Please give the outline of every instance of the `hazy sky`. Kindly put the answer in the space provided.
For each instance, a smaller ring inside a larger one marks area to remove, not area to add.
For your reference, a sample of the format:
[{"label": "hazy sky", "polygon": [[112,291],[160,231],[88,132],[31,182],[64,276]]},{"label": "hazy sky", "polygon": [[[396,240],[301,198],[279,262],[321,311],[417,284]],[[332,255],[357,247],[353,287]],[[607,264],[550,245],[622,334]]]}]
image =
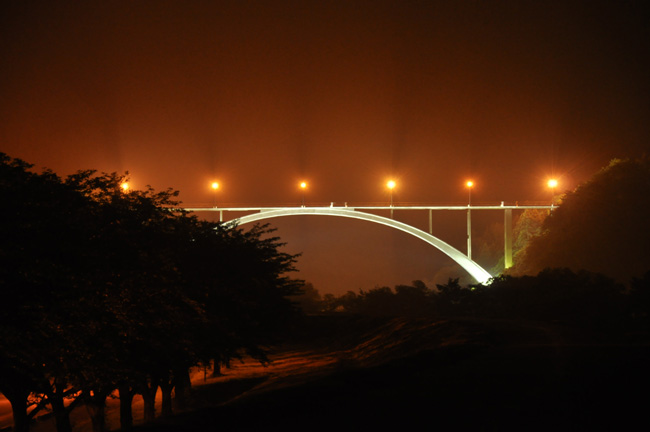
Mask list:
[{"label": "hazy sky", "polygon": [[[574,188],[614,157],[636,156],[650,148],[650,34],[644,2],[614,1],[164,1],[43,2],[9,0],[0,5],[0,151],[65,175],[86,168],[130,173],[134,187],[177,188],[185,205],[212,205],[211,180],[220,180],[219,205],[300,204],[299,180],[309,181],[306,203],[388,203],[385,181],[392,176],[399,182],[394,194],[396,203],[466,203],[465,178],[474,178],[473,203],[549,200],[544,181],[551,175],[559,177],[562,189]],[[291,252],[303,251],[300,274],[322,291],[334,292],[438,278],[451,263],[440,253],[403,234],[362,222],[310,217],[273,220]],[[435,234],[464,251],[464,214],[437,216]],[[503,236],[492,232],[500,217],[476,217],[476,237]],[[410,216],[426,230],[427,216]]]}]

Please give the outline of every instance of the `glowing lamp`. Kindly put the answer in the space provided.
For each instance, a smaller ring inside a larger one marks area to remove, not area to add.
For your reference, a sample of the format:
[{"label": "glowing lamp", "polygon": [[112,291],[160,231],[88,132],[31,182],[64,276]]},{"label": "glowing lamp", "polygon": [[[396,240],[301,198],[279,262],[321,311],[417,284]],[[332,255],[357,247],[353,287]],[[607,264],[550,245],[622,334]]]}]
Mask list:
[{"label": "glowing lamp", "polygon": [[130,187],[128,182],[125,182],[120,185],[120,186],[123,191],[126,192],[129,190],[129,186]]},{"label": "glowing lamp", "polygon": [[218,182],[213,182],[211,185],[212,189],[217,190],[220,186]]},{"label": "glowing lamp", "polygon": [[396,184],[397,183],[393,180],[389,180],[387,183],[387,187],[392,190],[393,189],[395,188]]},{"label": "glowing lamp", "polygon": [[556,188],[558,185],[558,181],[555,179],[549,179],[547,183],[548,187],[551,188]]}]

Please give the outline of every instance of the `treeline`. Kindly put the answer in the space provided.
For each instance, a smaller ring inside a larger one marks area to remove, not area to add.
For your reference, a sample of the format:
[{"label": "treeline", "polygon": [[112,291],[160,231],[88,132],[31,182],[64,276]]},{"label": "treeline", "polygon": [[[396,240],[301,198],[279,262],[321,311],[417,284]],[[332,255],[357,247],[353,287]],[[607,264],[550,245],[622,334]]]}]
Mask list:
[{"label": "treeline", "polygon": [[382,287],[336,296],[328,294],[321,298],[313,295],[305,307],[312,313],[347,313],[371,316],[427,318],[440,319],[460,317],[470,317],[500,319],[518,319],[555,322],[597,331],[630,328],[643,329],[646,334],[650,319],[650,271],[641,278],[634,278],[628,288],[603,275],[584,271],[574,272],[568,269],[547,269],[534,276],[503,276],[495,278],[489,284],[461,286],[456,279],[450,279],[448,283],[429,288],[421,281],[415,281],[410,285],[399,285],[394,288]]},{"label": "treeline", "polygon": [[181,211],[174,211],[176,191],[123,191],[123,176],[82,171],[62,179],[50,171],[34,172],[31,165],[0,153],[0,375],[0,391],[12,404],[15,431],[28,431],[31,420],[42,407],[50,406],[58,432],[72,431],[69,414],[76,405],[85,404],[95,431],[104,430],[104,402],[115,390],[119,390],[121,427],[124,431],[134,424],[130,405],[135,394],[143,395],[145,421],[155,417],[155,397],[158,387],[163,391],[163,414],[171,414],[171,390],[181,405],[189,387],[189,368],[196,365],[222,365],[245,353],[265,362],[265,348],[298,313],[288,297],[299,291],[302,283],[289,277],[296,257],[278,251],[281,244],[264,225],[245,231],[234,225],[201,221]]}]

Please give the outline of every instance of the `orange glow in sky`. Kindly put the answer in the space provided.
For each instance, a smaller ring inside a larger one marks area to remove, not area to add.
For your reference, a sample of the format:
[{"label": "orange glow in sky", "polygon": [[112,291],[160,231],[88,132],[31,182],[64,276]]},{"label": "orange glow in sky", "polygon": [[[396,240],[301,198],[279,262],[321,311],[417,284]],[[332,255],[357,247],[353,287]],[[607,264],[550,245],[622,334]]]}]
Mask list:
[{"label": "orange glow in sky", "polygon": [[[44,2],[48,7],[36,7],[30,2],[3,2],[0,18],[0,151],[64,176],[86,168],[109,173],[136,172],[137,184],[180,191],[179,201],[190,207],[245,206],[296,205],[309,195],[309,205],[386,204],[388,194],[399,195],[399,203],[432,204],[464,203],[476,194],[484,204],[548,202],[547,173],[561,173],[563,191],[573,189],[615,158],[634,157],[646,152],[650,137],[650,46],[644,2],[592,1],[586,14],[584,1],[564,0],[561,7],[548,7],[547,2],[405,1],[363,0],[352,2],[295,1],[251,2],[171,0],[157,3],[153,12],[150,2]],[[321,225],[317,216],[271,220],[291,252],[302,253],[298,266],[318,290],[342,292],[420,280],[447,283],[449,262],[427,254],[399,233],[387,233],[375,227],[328,220]],[[467,233],[453,215],[435,215],[432,228],[454,247],[465,249]],[[494,221],[476,216],[471,225],[477,242]],[[470,173],[481,192],[463,187]],[[395,219],[410,217],[396,210]]]}]

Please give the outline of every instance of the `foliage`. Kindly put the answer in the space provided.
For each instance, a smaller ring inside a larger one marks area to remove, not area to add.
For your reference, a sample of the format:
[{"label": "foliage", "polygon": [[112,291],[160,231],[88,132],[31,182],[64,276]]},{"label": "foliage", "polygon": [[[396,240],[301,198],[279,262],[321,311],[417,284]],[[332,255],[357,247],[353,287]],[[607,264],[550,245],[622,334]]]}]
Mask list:
[{"label": "foliage", "polygon": [[630,293],[629,294],[630,300],[628,303],[628,312],[636,323],[637,322],[641,328],[650,328],[650,271],[640,278],[634,278],[631,283]]},{"label": "foliage", "polygon": [[55,412],[58,431],[72,430],[63,399],[72,394],[80,395],[93,415],[94,428],[101,431],[104,399],[116,388],[141,391],[164,382],[168,390],[182,382],[190,366],[213,359],[227,361],[244,350],[264,360],[264,348],[296,313],[287,297],[301,288],[301,282],[288,277],[296,257],[279,251],[281,244],[266,226],[256,226],[247,232],[234,225],[203,222],[171,207],[176,206],[176,191],[122,191],[124,176],[83,171],[63,179],[48,171],[33,173],[31,165],[0,153],[0,198],[5,206],[0,222],[0,288],[4,297],[0,305],[0,389],[11,401],[18,430],[27,430],[26,404],[29,393],[45,396]]},{"label": "foliage", "polygon": [[560,321],[594,329],[601,327],[613,320],[621,319],[624,315],[623,306],[626,299],[623,293],[623,287],[604,275],[583,271],[575,273],[566,268],[562,269],[546,269],[535,276],[525,276],[519,277],[505,276],[494,279],[489,286],[477,290],[472,301],[476,315],[494,318],[526,319],[544,321]]},{"label": "foliage", "polygon": [[328,294],[323,297],[321,311],[330,313],[339,312],[356,313],[373,316],[425,316],[428,312],[428,299],[432,293],[422,281],[416,280],[410,285],[397,285],[394,290],[388,287],[377,287],[368,291],[360,290],[358,294],[350,291],[339,297]]},{"label": "foliage", "polygon": [[545,220],[542,234],[532,239],[524,255],[518,258],[510,274],[535,274],[547,267],[567,267],[575,271],[584,270],[606,274],[620,281],[627,281],[634,277],[641,277],[650,267],[647,258],[650,254],[650,230],[646,229],[647,219],[650,209],[650,158],[643,157],[635,160],[614,160],[589,181],[566,193],[559,207]]},{"label": "foliage", "polygon": [[370,316],[442,319],[461,317],[542,321],[582,328],[589,331],[617,331],[624,328],[646,331],[650,308],[649,272],[642,278],[632,280],[633,289],[627,292],[622,285],[604,275],[585,271],[575,272],[565,268],[544,270],[535,276],[516,276],[506,275],[495,278],[487,285],[462,286],[457,279],[451,279],[445,284],[438,284],[435,289],[429,289],[420,281],[414,281],[411,286],[398,286],[393,290],[383,287],[357,293],[349,292],[339,297],[325,295],[324,304],[329,305],[329,313],[344,313]]},{"label": "foliage", "polygon": [[[513,262],[516,264],[524,261],[527,252],[527,248],[531,240],[541,234],[544,221],[549,214],[548,210],[526,209],[517,219],[513,229],[513,239],[512,252]],[[501,257],[500,269],[491,274],[501,274],[504,270],[504,257]],[[505,273],[512,274],[511,270]]]},{"label": "foliage", "polygon": [[290,298],[297,304],[299,309],[303,311],[306,314],[316,314],[323,311],[322,305],[323,299],[318,290],[314,287],[312,283],[306,282],[298,293]]}]

